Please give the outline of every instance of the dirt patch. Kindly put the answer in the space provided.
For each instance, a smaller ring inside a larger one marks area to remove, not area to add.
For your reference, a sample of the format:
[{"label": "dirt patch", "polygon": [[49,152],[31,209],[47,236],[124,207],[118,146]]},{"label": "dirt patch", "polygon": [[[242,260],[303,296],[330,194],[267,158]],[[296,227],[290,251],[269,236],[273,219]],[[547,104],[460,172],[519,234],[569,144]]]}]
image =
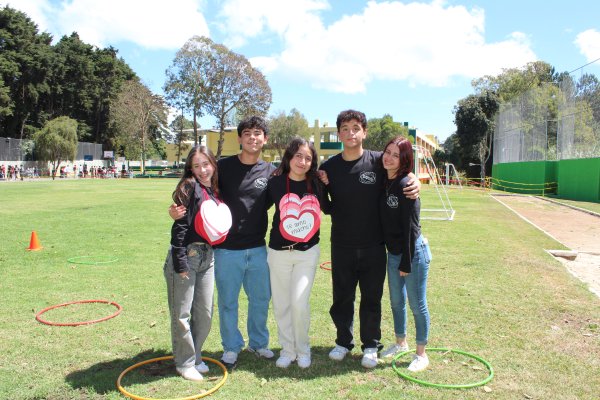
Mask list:
[{"label": "dirt patch", "polygon": [[577,256],[573,261],[560,257],[555,257],[562,262],[573,275],[589,285],[590,290],[600,297],[600,216],[595,215],[540,198],[531,196],[497,195],[492,196],[527,221],[570,249],[577,252]]}]

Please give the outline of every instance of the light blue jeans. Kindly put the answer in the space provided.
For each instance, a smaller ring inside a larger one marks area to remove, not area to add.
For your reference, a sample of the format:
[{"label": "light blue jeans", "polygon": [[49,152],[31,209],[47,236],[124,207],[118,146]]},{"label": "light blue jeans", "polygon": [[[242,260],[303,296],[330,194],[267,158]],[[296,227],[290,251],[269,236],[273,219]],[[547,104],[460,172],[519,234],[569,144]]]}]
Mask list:
[{"label": "light blue jeans", "polygon": [[395,334],[397,338],[405,338],[407,330],[407,320],[406,301],[407,297],[415,321],[416,335],[416,345],[427,345],[430,321],[426,295],[426,290],[428,273],[430,262],[432,257],[429,245],[426,239],[422,235],[416,240],[415,253],[412,260],[411,272],[408,276],[401,277],[398,268],[401,258],[401,254],[395,255],[388,252],[387,270],[388,268],[388,282]]},{"label": "light blue jeans", "polygon": [[247,329],[250,348],[255,349],[268,348],[269,338],[267,320],[271,291],[266,246],[240,250],[215,249],[215,277],[218,294],[218,306],[220,321],[220,332],[224,351],[239,353],[244,346],[244,340],[238,327],[239,294],[242,286],[248,298],[248,308]]},{"label": "light blue jeans", "polygon": [[187,280],[174,271],[171,251],[168,252],[164,267],[164,275],[166,279],[171,322],[171,335],[173,352],[176,366],[186,368],[202,362],[201,350],[211,328],[213,307],[214,279],[214,272],[213,249],[208,245],[201,243],[192,243],[187,246],[189,272]]}]

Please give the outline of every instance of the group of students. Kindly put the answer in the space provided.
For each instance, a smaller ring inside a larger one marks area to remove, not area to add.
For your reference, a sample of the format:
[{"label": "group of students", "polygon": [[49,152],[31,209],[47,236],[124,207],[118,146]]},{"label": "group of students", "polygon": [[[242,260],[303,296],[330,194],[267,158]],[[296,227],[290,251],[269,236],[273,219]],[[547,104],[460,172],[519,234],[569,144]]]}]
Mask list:
[{"label": "group of students", "polygon": [[[214,284],[216,280],[221,339],[223,348],[221,360],[228,368],[234,368],[245,343],[238,326],[238,299],[242,286],[248,298],[247,332],[249,341],[247,349],[260,357],[273,358],[274,354],[269,348],[268,309],[271,296],[281,350],[275,366],[287,369],[294,361],[302,369],[311,365],[309,300],[320,254],[319,241],[320,211],[331,215],[331,250],[333,298],[330,314],[337,331],[335,345],[329,354],[330,359],[340,361],[354,348],[353,328],[354,304],[357,285],[361,293],[359,317],[363,355],[361,363],[365,368],[374,368],[378,362],[378,353],[384,349],[381,343],[381,302],[387,267],[396,342],[381,353],[384,358],[409,349],[406,340],[406,297],[415,317],[417,351],[408,368],[412,371],[424,370],[429,363],[425,350],[430,328],[426,297],[426,283],[431,254],[427,241],[420,233],[418,196],[420,184],[412,172],[413,155],[411,142],[399,137],[389,142],[382,153],[363,149],[362,142],[367,134],[367,120],[363,112],[348,109],[337,116],[337,130],[345,150],[318,166],[318,157],[313,144],[302,138],[295,138],[289,143],[278,168],[260,159],[261,152],[268,139],[268,127],[265,119],[255,116],[242,120],[237,129],[241,153],[218,161],[206,146],[196,146],[187,156],[183,175],[174,192],[169,214],[174,220],[171,233],[171,244],[164,267],[170,309],[172,345],[177,372],[185,379],[200,380],[209,367],[202,361],[201,350],[211,328]],[[230,211],[232,223],[225,240],[215,246],[193,227],[203,201],[225,202]],[[275,208],[267,249],[265,238],[268,226],[268,210],[273,204]]]}]

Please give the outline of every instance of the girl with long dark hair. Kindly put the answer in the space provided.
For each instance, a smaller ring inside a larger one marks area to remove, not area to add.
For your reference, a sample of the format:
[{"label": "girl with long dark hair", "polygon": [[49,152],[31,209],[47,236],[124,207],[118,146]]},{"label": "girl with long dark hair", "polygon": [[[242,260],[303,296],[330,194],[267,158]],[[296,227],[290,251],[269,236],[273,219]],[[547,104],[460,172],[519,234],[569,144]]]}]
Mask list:
[{"label": "girl with long dark hair", "polygon": [[311,358],[309,338],[310,314],[309,301],[320,253],[319,242],[320,209],[323,205],[323,188],[317,174],[318,157],[313,144],[302,138],[295,138],[289,144],[285,151],[280,165],[268,182],[268,196],[276,207],[271,229],[267,260],[269,265],[274,315],[277,323],[279,341],[282,348],[280,356],[276,362],[277,367],[286,368],[295,360],[300,368],[308,368],[311,364]]},{"label": "girl with long dark hair", "polygon": [[408,139],[399,136],[389,141],[384,150],[382,161],[386,174],[384,181],[384,193],[380,201],[380,213],[388,255],[387,267],[388,281],[396,342],[382,353],[382,357],[391,357],[400,352],[409,350],[406,339],[406,323],[407,319],[406,304],[407,297],[415,321],[416,335],[416,353],[407,369],[413,372],[421,371],[430,364],[425,351],[429,333],[429,313],[427,304],[426,291],[428,272],[431,259],[431,252],[426,238],[421,235],[420,224],[420,201],[407,198],[402,191],[409,181],[408,175],[413,169],[413,152],[412,145]]},{"label": "girl with long dark hair", "polygon": [[194,220],[200,209],[202,202],[218,197],[218,180],[216,159],[211,151],[205,146],[197,146],[192,149],[186,159],[183,175],[172,195],[173,200],[177,206],[186,206],[187,212],[184,217],[174,221],[171,231],[171,244],[164,267],[164,273],[167,285],[168,299],[171,321],[171,335],[174,359],[177,372],[185,379],[197,381],[203,379],[201,374],[208,372],[208,366],[202,361],[201,350],[211,328],[213,305],[214,279],[214,269],[213,250],[206,240],[194,229]]}]

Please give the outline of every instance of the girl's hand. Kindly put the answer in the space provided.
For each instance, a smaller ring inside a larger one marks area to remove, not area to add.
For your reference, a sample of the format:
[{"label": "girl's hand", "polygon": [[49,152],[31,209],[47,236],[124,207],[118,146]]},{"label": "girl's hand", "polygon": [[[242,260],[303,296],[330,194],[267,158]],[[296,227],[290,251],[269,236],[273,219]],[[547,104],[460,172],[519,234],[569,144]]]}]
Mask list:
[{"label": "girl's hand", "polygon": [[183,279],[189,279],[189,272],[185,271],[187,272],[183,272],[179,273],[180,277]]},{"label": "girl's hand", "polygon": [[328,177],[326,171],[322,170],[318,170],[317,172],[319,178],[324,185],[328,185],[329,183]]},{"label": "girl's hand", "polygon": [[171,205],[168,210],[169,214],[169,215],[173,220],[177,220],[184,217],[186,214],[186,207],[182,205],[178,206],[175,204],[171,204]]},{"label": "girl's hand", "polygon": [[404,195],[408,198],[411,199],[416,200],[419,196],[420,189],[421,185],[421,182],[417,178],[412,172],[408,175],[410,179],[407,185],[403,190]]},{"label": "girl's hand", "polygon": [[400,276],[403,277],[405,277],[409,275],[411,273],[400,271],[398,272],[400,272]]}]

